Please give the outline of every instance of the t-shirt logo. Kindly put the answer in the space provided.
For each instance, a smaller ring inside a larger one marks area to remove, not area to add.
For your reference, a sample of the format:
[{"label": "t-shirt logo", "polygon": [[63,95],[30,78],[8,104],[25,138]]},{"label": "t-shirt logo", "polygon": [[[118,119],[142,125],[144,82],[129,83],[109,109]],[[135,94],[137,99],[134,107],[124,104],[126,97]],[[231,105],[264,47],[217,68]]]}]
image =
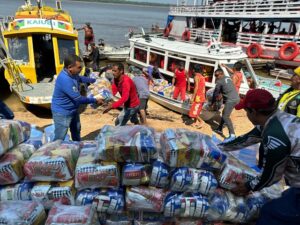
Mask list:
[{"label": "t-shirt logo", "polygon": [[285,146],[286,148],[286,144],[284,143],[280,140],[274,137],[270,136],[268,136],[268,142],[266,146],[268,149],[272,149],[273,150],[279,147],[280,146]]},{"label": "t-shirt logo", "polygon": [[73,86],[73,90],[74,92],[78,92],[78,90],[76,86]]}]

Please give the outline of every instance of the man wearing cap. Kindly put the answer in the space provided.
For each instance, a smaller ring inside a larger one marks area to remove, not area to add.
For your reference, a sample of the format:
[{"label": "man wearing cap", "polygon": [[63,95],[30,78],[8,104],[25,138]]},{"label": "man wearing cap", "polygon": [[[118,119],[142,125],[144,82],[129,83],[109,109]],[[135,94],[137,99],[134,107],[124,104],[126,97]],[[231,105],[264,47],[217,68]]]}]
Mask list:
[{"label": "man wearing cap", "polygon": [[300,67],[298,67],[298,68],[294,70],[294,74],[291,79],[291,87],[287,90],[279,97],[278,104],[278,108],[283,111],[294,115],[298,117],[300,117]]},{"label": "man wearing cap", "polygon": [[237,150],[254,144],[260,142],[259,157],[259,161],[258,165],[262,170],[262,174],[250,181],[245,183],[238,183],[232,192],[238,195],[246,195],[251,191],[258,191],[279,181],[284,177],[290,188],[284,192],[280,198],[272,200],[264,205],[262,209],[256,225],[267,225],[277,224],[286,225],[299,224],[300,220],[300,128],[300,119],[293,115],[281,111],[276,108],[276,103],[271,93],[262,89],[255,89],[247,92],[245,98],[236,106],[236,110],[245,109],[248,118],[256,127],[245,135],[241,136],[230,142],[220,144],[220,147],[227,151]]}]

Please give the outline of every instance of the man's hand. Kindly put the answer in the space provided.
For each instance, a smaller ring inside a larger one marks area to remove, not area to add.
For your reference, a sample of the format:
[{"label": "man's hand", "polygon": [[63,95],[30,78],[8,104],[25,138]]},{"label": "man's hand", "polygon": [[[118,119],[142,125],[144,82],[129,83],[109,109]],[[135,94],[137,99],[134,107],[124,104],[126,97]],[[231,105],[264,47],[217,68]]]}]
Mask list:
[{"label": "man's hand", "polygon": [[236,187],[231,190],[232,192],[233,193],[238,196],[243,196],[247,195],[250,191],[247,187],[245,183],[244,182],[240,182],[240,181],[236,183]]},{"label": "man's hand", "polygon": [[112,103],[109,103],[108,105],[103,112],[103,114],[108,113],[112,108]]},{"label": "man's hand", "polygon": [[190,92],[190,88],[191,89],[189,84],[187,90],[189,92]]},{"label": "man's hand", "polygon": [[102,105],[104,102],[104,100],[100,98],[98,98],[97,97],[96,102],[98,105]]},{"label": "man's hand", "polygon": [[219,65],[222,67],[226,67],[226,65],[222,63]]}]

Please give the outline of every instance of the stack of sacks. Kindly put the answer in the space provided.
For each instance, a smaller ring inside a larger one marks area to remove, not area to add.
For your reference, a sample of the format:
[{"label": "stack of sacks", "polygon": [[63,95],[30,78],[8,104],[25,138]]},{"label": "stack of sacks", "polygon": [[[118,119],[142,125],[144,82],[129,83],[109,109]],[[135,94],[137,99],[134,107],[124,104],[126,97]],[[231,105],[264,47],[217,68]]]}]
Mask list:
[{"label": "stack of sacks", "polygon": [[171,97],[173,90],[172,84],[168,83],[168,81],[167,80],[159,79],[155,79],[153,85],[151,86],[151,90],[159,94],[167,97]]},{"label": "stack of sacks", "polygon": [[36,202],[28,201],[6,201],[4,202],[0,202],[0,222],[1,224],[12,225],[22,224],[31,225],[35,225],[44,224],[44,222],[46,215],[43,207],[40,203]]},{"label": "stack of sacks", "polygon": [[[107,102],[111,101],[113,97],[112,94],[111,83],[105,78],[98,78],[95,83],[91,84],[88,88],[87,93],[87,97],[93,97],[97,99],[99,99],[99,98]],[[95,108],[98,106],[94,104],[90,105],[94,108]]]},{"label": "stack of sacks", "polygon": [[75,167],[77,161],[79,156],[80,150],[79,144],[72,142],[63,142],[59,140],[54,142],[46,144],[36,151],[24,165],[24,172],[28,179],[32,181],[66,181],[72,178],[74,173]]},{"label": "stack of sacks", "polygon": [[24,177],[23,168],[24,165],[35,151],[35,147],[33,145],[27,144],[21,144],[7,152],[1,157],[0,158],[0,183],[1,185],[14,184],[21,180]]},{"label": "stack of sacks", "polygon": [[20,200],[24,201],[31,200],[31,191],[33,187],[33,183],[31,182],[22,181],[22,182],[12,185],[0,186],[0,201],[15,201]]},{"label": "stack of sacks", "polygon": [[89,206],[68,206],[57,204],[55,204],[51,209],[48,214],[48,219],[47,217],[46,225],[61,224],[68,225],[66,224],[73,225],[97,225],[99,224],[94,210],[93,207]]},{"label": "stack of sacks", "polygon": [[99,158],[104,161],[127,162],[142,162],[148,163],[157,158],[156,143],[154,137],[154,129],[144,126],[129,126],[117,127],[105,125],[101,130],[98,136],[98,140],[99,146],[98,145]]},{"label": "stack of sacks", "polygon": [[34,186],[31,191],[31,196],[32,200],[42,203],[45,209],[50,209],[56,202],[66,205],[75,205],[75,192],[73,182],[74,184],[73,179],[69,181],[57,183],[43,182],[37,182]]},{"label": "stack of sacks", "polygon": [[162,134],[160,139],[162,148],[162,157],[165,163],[172,167],[179,167],[183,166],[208,170],[220,170],[223,166],[225,162],[227,157],[214,143],[209,136],[196,132],[190,131],[186,129],[166,129]]},{"label": "stack of sacks", "polygon": [[119,187],[119,171],[117,163],[113,162],[103,162],[96,157],[100,156],[97,154],[98,146],[97,141],[84,141],[80,155],[76,166],[75,173],[75,185],[76,189],[81,190],[87,188],[98,188]]},{"label": "stack of sacks", "polygon": [[12,120],[0,120],[0,156],[10,149],[17,146],[19,144],[26,141],[29,138],[30,134],[30,124],[29,124],[25,122]]},{"label": "stack of sacks", "polygon": [[230,190],[237,186],[236,185],[237,182],[241,183],[245,183],[254,179],[258,174],[258,173],[250,168],[242,162],[237,159],[231,155],[229,153],[227,162],[225,165],[223,169],[220,173],[218,177],[219,185],[224,188]]}]

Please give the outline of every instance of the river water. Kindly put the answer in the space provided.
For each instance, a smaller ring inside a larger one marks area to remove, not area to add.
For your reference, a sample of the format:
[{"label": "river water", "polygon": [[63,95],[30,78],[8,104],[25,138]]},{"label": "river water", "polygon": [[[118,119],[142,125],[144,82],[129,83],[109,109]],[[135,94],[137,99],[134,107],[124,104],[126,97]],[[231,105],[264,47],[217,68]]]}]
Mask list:
[{"label": "river water", "polygon": [[[161,27],[165,26],[166,21],[169,9],[168,7],[160,7],[132,5],[106,3],[84,2],[62,0],[63,9],[69,12],[72,16],[75,27],[78,28],[84,26],[85,22],[90,22],[95,34],[96,40],[100,38],[104,39],[106,43],[108,43],[114,46],[118,46],[128,44],[128,40],[124,37],[128,32],[130,28],[140,32],[140,27],[147,29],[151,28],[152,24],[157,24]],[[23,4],[24,0],[0,0],[0,16],[13,16],[17,8]],[[43,0],[43,3],[55,7],[55,0]],[[81,47],[83,42],[83,31],[79,31],[79,36]],[[35,0],[31,0],[32,4],[36,1]]]},{"label": "river water", "polygon": [[[124,35],[128,33],[129,29],[134,29],[134,31],[140,32],[140,27],[142,27],[146,30],[151,28],[152,24],[157,24],[161,27],[165,26],[166,21],[169,9],[168,7],[153,7],[134,5],[114,4],[106,3],[83,2],[62,0],[63,9],[69,12],[72,16],[75,27],[78,28],[84,26],[85,22],[90,22],[94,30],[96,42],[100,38],[104,39],[106,43],[114,46],[129,45],[128,39]],[[23,108],[23,106],[17,97],[10,93],[7,83],[2,77],[0,77],[0,88],[1,90],[0,99],[4,100],[10,107],[16,110]],[[0,0],[0,16],[14,16],[16,9],[22,5],[24,1],[22,0]],[[84,35],[82,30],[79,34],[79,38],[81,49],[84,49],[83,42]],[[55,6],[55,0],[42,0],[45,5]],[[3,74],[0,69],[0,76],[4,76]],[[36,0],[31,0],[32,4],[34,4]]]}]

